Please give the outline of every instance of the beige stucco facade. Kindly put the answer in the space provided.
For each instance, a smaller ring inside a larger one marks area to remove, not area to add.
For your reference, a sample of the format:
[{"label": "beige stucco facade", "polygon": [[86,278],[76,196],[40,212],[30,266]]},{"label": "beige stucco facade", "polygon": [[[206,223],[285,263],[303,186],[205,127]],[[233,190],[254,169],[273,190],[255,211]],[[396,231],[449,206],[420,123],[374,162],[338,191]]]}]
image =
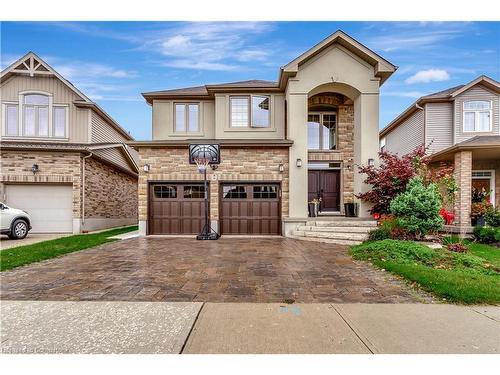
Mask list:
[{"label": "beige stucco facade", "polygon": [[[147,181],[201,180],[191,165],[186,164],[188,143],[221,143],[221,166],[211,174],[211,218],[217,220],[217,197],[212,191],[218,187],[212,182],[226,179],[245,181],[262,181],[269,179],[282,182],[283,193],[282,204],[283,233],[288,234],[296,223],[307,220],[308,212],[309,171],[313,164],[318,169],[320,165],[340,171],[340,203],[337,215],[344,213],[343,204],[356,202],[360,205],[359,216],[368,216],[369,207],[355,196],[367,189],[363,182],[363,176],[357,173],[357,166],[372,162],[378,164],[379,96],[380,85],[395,71],[396,67],[342,32],[338,31],[288,64],[281,68],[278,82],[260,81],[246,81],[217,85],[211,85],[143,94],[152,109],[153,142],[131,142],[140,154],[139,203],[139,219],[142,234],[146,234],[147,220]],[[231,96],[257,96],[269,97],[269,125],[265,127],[232,127],[231,122]],[[308,116],[318,105],[336,115],[336,147],[332,149],[311,149],[308,140]],[[175,103],[184,104],[198,103],[199,107],[199,131],[191,133],[175,132]],[[271,146],[259,149],[254,146],[259,143],[273,140],[290,142],[286,148]],[[226,146],[228,140],[237,140],[241,145],[240,154],[234,145]],[[185,146],[174,151],[171,145],[176,142]],[[276,173],[279,164],[283,164],[285,171]],[[144,165],[151,171],[142,173]]]}]

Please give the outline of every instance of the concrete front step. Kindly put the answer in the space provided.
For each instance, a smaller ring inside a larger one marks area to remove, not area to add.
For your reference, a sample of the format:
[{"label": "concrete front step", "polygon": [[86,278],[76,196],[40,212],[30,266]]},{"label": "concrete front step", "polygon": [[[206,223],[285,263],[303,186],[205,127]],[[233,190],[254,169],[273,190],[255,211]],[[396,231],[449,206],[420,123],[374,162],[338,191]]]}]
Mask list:
[{"label": "concrete front step", "polygon": [[377,226],[377,222],[373,220],[349,220],[343,219],[345,220],[330,220],[326,221],[326,220],[307,221],[305,225],[307,226],[328,227],[350,227],[348,228],[357,227],[368,227],[372,228]]},{"label": "concrete front step", "polygon": [[306,237],[294,235],[289,235],[288,238],[296,239],[297,240],[308,241],[333,244],[349,246],[357,245],[362,243],[362,241],[351,240],[333,239],[324,238],[312,237]]},{"label": "concrete front step", "polygon": [[333,239],[344,240],[363,241],[367,239],[368,235],[365,233],[340,232],[319,232],[295,230],[292,235],[303,237],[311,237],[320,238]]},{"label": "concrete front step", "polygon": [[298,226],[297,230],[302,231],[325,232],[349,233],[361,233],[366,234],[375,228],[371,226],[363,226],[359,227],[355,226],[349,228],[340,226]]}]

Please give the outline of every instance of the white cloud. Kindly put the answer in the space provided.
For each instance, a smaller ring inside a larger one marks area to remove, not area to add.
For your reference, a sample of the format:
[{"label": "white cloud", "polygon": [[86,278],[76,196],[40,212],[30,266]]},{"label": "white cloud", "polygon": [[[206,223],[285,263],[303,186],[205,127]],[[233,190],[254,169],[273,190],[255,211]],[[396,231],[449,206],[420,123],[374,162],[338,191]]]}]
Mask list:
[{"label": "white cloud", "polygon": [[[463,22],[457,23],[450,22],[446,23],[432,22],[427,22],[417,23],[411,22],[409,23],[397,23],[391,24],[391,30],[386,30],[383,35],[368,38],[366,42],[372,49],[387,52],[401,50],[413,50],[416,48],[427,48],[434,47],[441,42],[447,41],[462,36],[466,31],[468,24]],[[369,32],[373,33],[373,29]]]},{"label": "white cloud", "polygon": [[237,70],[247,63],[257,61],[262,63],[267,61],[271,54],[271,46],[256,45],[255,37],[270,30],[272,26],[268,23],[262,22],[222,22],[218,23],[202,22],[192,22],[183,24],[157,33],[144,44],[141,48],[157,51],[166,58],[161,65],[183,69],[210,70]]},{"label": "white cloud", "polygon": [[427,70],[423,70],[416,73],[404,81],[408,84],[423,83],[434,82],[445,81],[450,79],[450,75],[446,70],[440,69],[429,69]]}]

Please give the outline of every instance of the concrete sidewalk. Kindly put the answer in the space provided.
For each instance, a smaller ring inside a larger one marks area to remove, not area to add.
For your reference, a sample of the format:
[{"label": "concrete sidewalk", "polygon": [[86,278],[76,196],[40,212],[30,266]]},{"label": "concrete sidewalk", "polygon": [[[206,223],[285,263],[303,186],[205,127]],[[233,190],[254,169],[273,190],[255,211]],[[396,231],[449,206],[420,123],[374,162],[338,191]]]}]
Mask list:
[{"label": "concrete sidewalk", "polygon": [[333,353],[472,353],[500,353],[500,307],[440,305],[434,304],[269,304],[243,303],[104,302],[1,301],[1,348],[3,353]]}]

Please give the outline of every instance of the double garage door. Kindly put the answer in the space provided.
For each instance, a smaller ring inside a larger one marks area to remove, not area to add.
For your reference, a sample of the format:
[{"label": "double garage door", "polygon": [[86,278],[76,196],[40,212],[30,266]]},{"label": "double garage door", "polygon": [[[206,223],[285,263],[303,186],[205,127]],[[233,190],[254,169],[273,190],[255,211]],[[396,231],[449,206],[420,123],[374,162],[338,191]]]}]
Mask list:
[{"label": "double garage door", "polygon": [[72,233],[72,206],[73,194],[71,185],[29,184],[14,184],[5,186],[6,205],[26,211],[30,215],[32,228],[31,233]]},{"label": "double garage door", "polygon": [[[221,234],[253,234],[276,235],[281,234],[280,205],[280,184],[221,183],[219,194],[219,230]],[[149,186],[149,234],[198,234],[202,229],[204,222],[204,185],[199,183],[156,183]]]}]

